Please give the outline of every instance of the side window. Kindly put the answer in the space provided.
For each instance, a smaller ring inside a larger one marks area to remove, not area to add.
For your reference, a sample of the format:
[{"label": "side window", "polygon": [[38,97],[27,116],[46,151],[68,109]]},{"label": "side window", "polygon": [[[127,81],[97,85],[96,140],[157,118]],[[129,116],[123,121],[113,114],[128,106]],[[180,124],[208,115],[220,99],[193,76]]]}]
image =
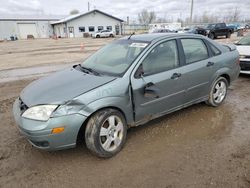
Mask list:
[{"label": "side window", "polygon": [[215,46],[211,44],[212,45],[209,45],[211,49],[214,56],[220,55],[221,53],[221,51],[215,47]]},{"label": "side window", "polygon": [[98,31],[104,30],[102,29],[105,27],[101,26],[98,26]]},{"label": "side window", "polygon": [[203,41],[199,39],[181,39],[181,40],[183,47],[186,60],[187,65],[188,64],[203,60],[207,59],[209,57],[207,48]]},{"label": "side window", "polygon": [[110,31],[112,31],[112,26],[107,26],[106,29]]},{"label": "side window", "polygon": [[85,27],[79,27],[79,32],[85,32]]},{"label": "side window", "polygon": [[171,41],[164,42],[155,47],[147,56],[143,61],[142,63],[144,74],[145,76],[161,72],[165,71],[178,67],[178,62],[179,64],[178,58],[178,54],[177,45],[175,40],[171,40]]},{"label": "side window", "polygon": [[94,32],[95,31],[95,27],[93,26],[89,26],[89,32]]}]

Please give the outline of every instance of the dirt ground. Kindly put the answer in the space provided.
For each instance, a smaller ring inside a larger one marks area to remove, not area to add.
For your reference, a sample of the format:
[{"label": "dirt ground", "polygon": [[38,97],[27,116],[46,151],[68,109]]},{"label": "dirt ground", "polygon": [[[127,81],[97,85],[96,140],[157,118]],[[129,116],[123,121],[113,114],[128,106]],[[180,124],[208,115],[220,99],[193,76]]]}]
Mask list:
[{"label": "dirt ground", "polygon": [[[33,148],[19,132],[14,122],[11,111],[13,101],[24,87],[34,79],[0,83],[0,187],[103,187],[162,187],[166,188],[193,187],[221,187],[232,188],[236,187],[249,188],[250,183],[250,77],[241,75],[230,87],[226,101],[218,108],[209,107],[202,103],[179,111],[150,122],[145,125],[130,129],[125,147],[119,154],[110,159],[101,159],[93,156],[83,144],[74,149],[54,152],[46,152]],[[66,51],[75,51],[72,55],[75,59],[68,62],[78,61],[84,58],[83,52],[79,49],[80,39],[64,39],[60,41],[39,40],[39,46],[30,41],[19,41],[15,44],[17,49],[13,50],[13,43],[8,43],[10,54],[6,54],[7,48],[3,48],[4,43],[0,44],[0,70],[9,70],[19,67],[49,65],[50,59],[59,64],[64,64],[67,59],[67,52],[63,52],[65,49],[60,49],[62,57],[55,51],[56,46],[65,47]],[[83,40],[85,46],[96,48],[113,39],[93,40],[95,44]],[[36,58],[31,57],[37,53],[45,53]],[[23,49],[27,53],[21,53]],[[61,60],[56,61],[57,57]],[[69,46],[73,46],[71,50]],[[46,56],[45,60],[42,56]]]}]

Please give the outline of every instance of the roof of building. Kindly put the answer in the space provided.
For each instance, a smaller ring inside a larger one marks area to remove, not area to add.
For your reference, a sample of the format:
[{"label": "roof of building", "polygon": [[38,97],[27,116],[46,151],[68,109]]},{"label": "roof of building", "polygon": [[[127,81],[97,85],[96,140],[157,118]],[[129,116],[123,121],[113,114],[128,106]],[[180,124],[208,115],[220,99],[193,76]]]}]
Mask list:
[{"label": "roof of building", "polygon": [[61,19],[65,16],[59,15],[0,15],[0,20],[3,21],[56,21]]},{"label": "roof of building", "polygon": [[93,10],[85,13],[81,13],[73,15],[68,16],[58,21],[57,21],[50,23],[53,25],[62,23],[66,23],[67,22],[78,18],[89,14],[98,12],[99,13],[107,16],[116,20],[121,21],[119,22],[123,22],[125,21],[121,19],[113,16],[104,12],[101,11],[97,9],[95,9]]}]

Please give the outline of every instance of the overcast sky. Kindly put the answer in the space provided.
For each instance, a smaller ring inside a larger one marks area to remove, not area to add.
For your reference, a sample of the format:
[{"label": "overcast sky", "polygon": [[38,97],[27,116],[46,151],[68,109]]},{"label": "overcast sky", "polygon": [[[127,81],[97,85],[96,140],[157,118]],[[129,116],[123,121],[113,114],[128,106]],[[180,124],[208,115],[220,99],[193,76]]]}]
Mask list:
[{"label": "overcast sky", "polygon": [[[154,11],[157,13],[157,17],[166,17],[175,19],[178,17],[184,18],[189,16],[190,12],[190,8],[191,0],[89,0],[91,6],[91,10],[95,8],[125,20],[128,15],[132,20],[137,18],[138,13],[144,8],[150,11]],[[11,14],[26,14],[35,15],[33,14],[68,15],[71,9],[77,9],[81,12],[87,12],[87,4],[88,0],[0,0],[0,15]],[[194,0],[194,15],[202,15],[203,12],[206,11],[210,13],[218,14],[218,16],[222,16],[230,11],[232,11],[237,7],[241,12],[241,18],[250,18],[250,0]]]}]

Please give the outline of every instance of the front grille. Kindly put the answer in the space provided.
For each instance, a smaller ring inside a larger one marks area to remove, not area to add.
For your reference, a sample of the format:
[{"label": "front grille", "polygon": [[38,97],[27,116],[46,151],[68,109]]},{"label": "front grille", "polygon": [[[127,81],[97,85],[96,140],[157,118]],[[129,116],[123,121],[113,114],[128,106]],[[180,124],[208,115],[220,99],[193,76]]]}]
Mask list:
[{"label": "front grille", "polygon": [[246,70],[246,71],[250,70],[250,61],[240,61],[240,64],[241,70]]},{"label": "front grille", "polygon": [[23,111],[26,111],[28,108],[28,106],[24,103],[20,97],[19,98],[19,106],[21,113],[21,114],[25,112]]}]

